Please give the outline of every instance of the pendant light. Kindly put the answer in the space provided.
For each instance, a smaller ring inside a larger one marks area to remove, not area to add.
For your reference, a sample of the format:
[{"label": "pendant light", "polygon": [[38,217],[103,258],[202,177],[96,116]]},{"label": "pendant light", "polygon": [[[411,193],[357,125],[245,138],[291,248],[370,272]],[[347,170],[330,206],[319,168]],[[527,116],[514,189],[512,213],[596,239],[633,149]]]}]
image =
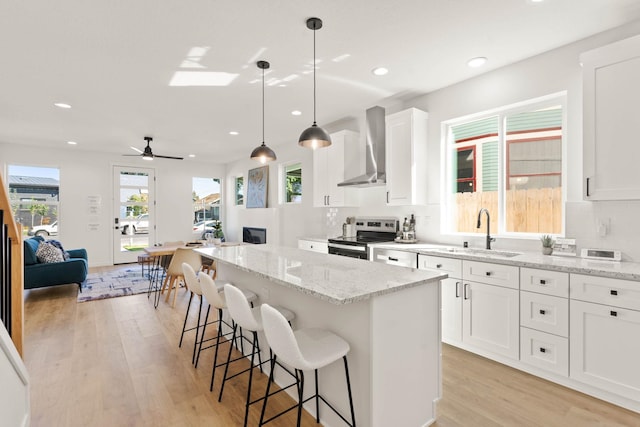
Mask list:
[{"label": "pendant light", "polygon": [[327,132],[316,124],[316,77],[315,73],[316,69],[316,53],[315,32],[322,27],[322,20],[314,17],[315,18],[309,18],[306,22],[306,26],[313,31],[314,36],[313,39],[314,50],[313,57],[313,81],[314,93],[313,97],[314,105],[314,118],[313,125],[302,132],[299,139],[299,145],[305,147],[315,149],[325,147],[331,145],[331,139]]},{"label": "pendant light", "polygon": [[257,67],[262,70],[262,144],[253,150],[250,157],[252,159],[258,160],[262,163],[275,160],[277,159],[275,152],[265,144],[264,139],[264,110],[265,112],[264,103],[264,70],[269,68],[270,66],[269,62],[265,61],[257,61]]}]

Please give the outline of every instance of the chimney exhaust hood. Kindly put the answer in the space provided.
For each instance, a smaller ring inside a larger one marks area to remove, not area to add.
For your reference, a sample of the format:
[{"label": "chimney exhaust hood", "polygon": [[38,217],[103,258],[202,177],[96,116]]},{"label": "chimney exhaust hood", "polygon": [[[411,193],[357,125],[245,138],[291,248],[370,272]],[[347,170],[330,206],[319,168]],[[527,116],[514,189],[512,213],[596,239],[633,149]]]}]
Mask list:
[{"label": "chimney exhaust hood", "polygon": [[355,187],[365,187],[380,186],[386,184],[385,163],[385,109],[379,106],[375,106],[366,110],[366,165],[365,174],[349,179],[337,184],[340,188],[348,186]]}]

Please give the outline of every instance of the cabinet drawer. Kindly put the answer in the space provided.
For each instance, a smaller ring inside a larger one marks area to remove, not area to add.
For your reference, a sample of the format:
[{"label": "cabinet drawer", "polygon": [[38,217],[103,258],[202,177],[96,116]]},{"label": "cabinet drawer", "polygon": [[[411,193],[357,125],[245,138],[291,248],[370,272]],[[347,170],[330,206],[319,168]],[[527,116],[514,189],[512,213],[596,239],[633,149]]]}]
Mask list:
[{"label": "cabinet drawer", "polygon": [[520,291],[520,324],[525,327],[565,337],[568,337],[569,322],[569,304],[568,299],[529,292]]},{"label": "cabinet drawer", "polygon": [[591,302],[636,310],[640,310],[640,282],[576,274],[570,274],[570,291],[571,299],[586,301]]},{"label": "cabinet drawer", "polygon": [[566,338],[522,327],[520,333],[520,343],[521,347],[520,352],[522,362],[529,364],[566,377],[569,373],[569,346],[568,339]]},{"label": "cabinet drawer", "polygon": [[420,254],[418,254],[418,268],[427,270],[442,271],[448,273],[449,276],[453,278],[462,278],[462,260],[458,259],[440,257]]},{"label": "cabinet drawer", "polygon": [[324,253],[328,253],[328,243],[324,242],[315,241],[309,240],[298,240],[298,248],[301,249],[318,252]]},{"label": "cabinet drawer", "polygon": [[507,287],[515,289],[519,289],[519,267],[507,265],[470,261],[464,260],[462,264],[463,266],[463,280],[467,280]]},{"label": "cabinet drawer", "polygon": [[569,275],[568,273],[545,270],[526,268],[520,268],[520,289],[528,291],[535,292],[567,298],[569,294]]}]

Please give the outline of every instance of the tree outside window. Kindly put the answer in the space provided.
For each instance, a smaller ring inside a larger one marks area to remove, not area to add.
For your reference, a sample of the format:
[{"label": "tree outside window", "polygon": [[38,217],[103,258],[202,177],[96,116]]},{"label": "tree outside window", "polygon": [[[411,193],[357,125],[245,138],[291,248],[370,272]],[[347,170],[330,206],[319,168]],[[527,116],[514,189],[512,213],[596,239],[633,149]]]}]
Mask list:
[{"label": "tree outside window", "polygon": [[238,205],[243,205],[244,203],[244,183],[243,176],[240,176],[235,178],[235,204]]},{"label": "tree outside window", "polygon": [[294,164],[284,166],[284,176],[285,180],[284,185],[285,203],[302,203],[302,168],[301,163],[296,163]]}]

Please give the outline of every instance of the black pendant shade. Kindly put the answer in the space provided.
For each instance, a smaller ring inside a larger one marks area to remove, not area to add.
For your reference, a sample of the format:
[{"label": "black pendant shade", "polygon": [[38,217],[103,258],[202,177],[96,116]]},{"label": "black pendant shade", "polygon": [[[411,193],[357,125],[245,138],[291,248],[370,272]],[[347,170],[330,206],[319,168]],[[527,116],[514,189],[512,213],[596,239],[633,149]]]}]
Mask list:
[{"label": "black pendant shade", "polygon": [[264,110],[265,112],[264,103],[264,70],[269,68],[270,66],[269,62],[265,61],[258,61],[257,65],[262,71],[262,144],[253,150],[251,154],[250,158],[260,161],[261,163],[265,163],[269,161],[272,161],[277,159],[275,152],[265,144],[264,139]]},{"label": "black pendant shade", "polygon": [[318,18],[309,18],[306,22],[307,27],[314,32],[313,72],[314,92],[313,96],[314,110],[314,118],[313,125],[303,131],[299,138],[299,145],[303,147],[315,149],[330,146],[331,144],[331,139],[327,132],[316,124],[316,79],[315,75],[316,65],[315,39],[315,31],[322,28],[322,21]]}]

